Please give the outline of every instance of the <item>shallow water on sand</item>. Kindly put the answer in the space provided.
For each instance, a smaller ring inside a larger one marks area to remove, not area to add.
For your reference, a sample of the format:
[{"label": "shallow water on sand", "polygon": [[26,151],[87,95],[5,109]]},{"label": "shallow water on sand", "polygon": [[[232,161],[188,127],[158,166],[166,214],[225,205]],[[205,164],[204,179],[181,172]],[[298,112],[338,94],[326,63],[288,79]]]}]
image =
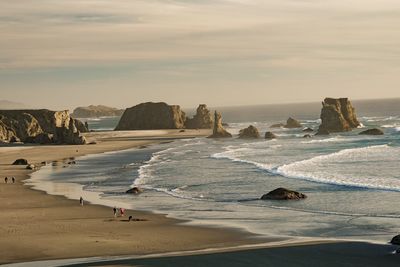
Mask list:
[{"label": "shallow water on sand", "polygon": [[[188,219],[197,224],[225,225],[237,227],[257,233],[284,236],[331,237],[380,241],[384,242],[400,231],[400,206],[398,202],[400,195],[400,117],[395,114],[380,114],[376,116],[358,116],[364,127],[381,127],[385,132],[385,136],[359,136],[360,128],[348,133],[304,139],[302,129],[270,129],[269,125],[277,122],[275,118],[257,121],[230,122],[228,130],[235,135],[240,129],[252,124],[262,132],[273,130],[279,137],[275,140],[240,140],[236,138],[225,140],[212,140],[204,138],[181,140],[168,144],[156,145],[143,149],[136,149],[81,157],[75,165],[48,165],[32,175],[32,181],[36,187],[52,193],[77,198],[82,194],[91,201],[108,205],[161,212],[177,218]],[[285,187],[308,194],[307,200],[283,202],[259,200],[260,196],[278,187]],[[301,121],[304,126],[316,129],[319,123],[318,115],[305,114]],[[139,186],[145,189],[144,193],[138,196],[127,195],[123,193],[132,186]]]}]

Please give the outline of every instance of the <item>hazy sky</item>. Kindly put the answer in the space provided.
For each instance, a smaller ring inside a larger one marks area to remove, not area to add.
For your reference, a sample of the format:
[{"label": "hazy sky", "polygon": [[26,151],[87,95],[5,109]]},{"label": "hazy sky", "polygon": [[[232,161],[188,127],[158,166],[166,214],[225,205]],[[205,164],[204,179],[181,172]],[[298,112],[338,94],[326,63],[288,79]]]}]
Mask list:
[{"label": "hazy sky", "polygon": [[56,109],[69,108],[79,105],[104,104],[121,107],[131,106],[144,101],[163,101],[188,107],[203,103],[213,106],[239,105],[313,101],[321,100],[326,96],[347,96],[354,99],[400,97],[400,0],[56,0],[0,0],[0,98]]}]

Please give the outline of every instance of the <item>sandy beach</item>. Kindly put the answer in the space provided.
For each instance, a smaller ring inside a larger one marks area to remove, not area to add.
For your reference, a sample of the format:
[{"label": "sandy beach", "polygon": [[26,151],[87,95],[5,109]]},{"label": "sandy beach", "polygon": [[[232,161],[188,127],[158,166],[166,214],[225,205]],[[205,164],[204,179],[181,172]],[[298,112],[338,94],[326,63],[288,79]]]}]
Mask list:
[{"label": "sandy beach", "polygon": [[[2,204],[2,211],[0,215],[0,263],[8,263],[52,259],[72,258],[113,255],[149,254],[172,251],[193,250],[215,247],[220,247],[245,244],[259,241],[249,239],[249,235],[229,230],[186,226],[180,225],[180,221],[151,213],[132,211],[127,211],[127,216],[132,215],[145,221],[126,223],[126,217],[113,219],[112,208],[95,205],[88,205],[80,206],[79,201],[69,200],[63,197],[47,195],[43,192],[32,190],[21,182],[28,178],[30,171],[26,170],[24,166],[14,166],[10,164],[17,158],[26,158],[30,163],[39,164],[44,161],[48,162],[90,154],[127,149],[175,139],[207,135],[209,131],[188,131],[181,133],[173,131],[157,131],[110,133],[87,133],[88,141],[97,141],[96,145],[74,146],[30,146],[2,147],[0,158],[0,176],[2,180],[0,184],[0,200]],[[15,176],[16,184],[4,184],[4,176]]]},{"label": "sandy beach", "polygon": [[[176,130],[158,131],[87,133],[88,142],[95,141],[95,145],[73,146],[1,146],[0,164],[0,198],[2,205],[0,216],[0,264],[82,258],[138,255],[139,258],[148,255],[150,259],[141,259],[117,260],[105,263],[93,263],[93,266],[137,266],[186,266],[190,262],[197,262],[196,266],[217,265],[228,262],[233,266],[245,266],[251,263],[255,266],[274,266],[286,258],[286,264],[293,264],[296,259],[306,266],[307,259],[312,255],[320,255],[313,261],[315,265],[324,258],[335,258],[340,254],[346,262],[352,264],[358,263],[369,264],[371,258],[391,264],[397,260],[397,255],[389,255],[395,247],[360,243],[341,243],[330,240],[309,240],[305,241],[268,239],[232,229],[222,229],[183,225],[181,221],[149,212],[127,211],[127,216],[131,215],[143,221],[127,222],[127,217],[113,217],[112,208],[86,203],[82,208],[77,200],[70,200],[60,196],[52,196],[40,191],[32,190],[21,181],[29,178],[30,171],[23,166],[14,166],[10,164],[17,158],[25,158],[30,162],[38,165],[42,162],[60,161],[79,156],[146,146],[159,142],[165,142],[180,138],[189,138],[199,136],[206,136],[210,132],[193,130],[182,132]],[[15,176],[16,184],[4,183],[4,176]],[[362,248],[370,256],[363,258]],[[266,265],[265,257],[272,258]],[[287,258],[290,255],[295,255],[289,262]],[[247,261],[238,260],[247,256]],[[161,259],[153,255],[164,255]],[[176,253],[166,257],[167,253]],[[54,266],[51,262],[46,266]],[[325,246],[330,243],[337,245]]]}]

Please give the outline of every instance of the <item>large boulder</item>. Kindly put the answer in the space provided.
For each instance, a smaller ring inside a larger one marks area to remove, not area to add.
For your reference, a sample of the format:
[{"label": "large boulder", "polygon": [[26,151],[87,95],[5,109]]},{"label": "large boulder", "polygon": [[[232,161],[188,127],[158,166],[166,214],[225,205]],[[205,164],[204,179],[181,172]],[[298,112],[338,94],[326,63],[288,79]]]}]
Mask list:
[{"label": "large boulder", "polygon": [[290,117],[289,117],[285,126],[283,127],[288,128],[301,128],[302,126],[298,121]]},{"label": "large boulder", "polygon": [[377,128],[372,128],[374,129],[370,129],[360,132],[359,135],[384,135],[384,132],[381,130]]},{"label": "large boulder", "polygon": [[400,245],[400,235],[396,235],[398,236],[393,237],[391,241],[389,242],[392,244],[396,245]]},{"label": "large boulder", "polygon": [[239,132],[239,138],[244,138],[242,139],[251,138],[260,138],[260,134],[257,128],[252,125],[250,125],[250,126],[244,129],[241,129]]},{"label": "large boulder", "polygon": [[277,138],[277,137],[274,133],[267,131],[265,134],[265,139],[269,140]]},{"label": "large boulder", "polygon": [[71,118],[68,111],[52,111],[45,109],[40,110],[0,110],[0,140],[5,141],[12,141],[14,137],[19,139],[23,142],[42,143],[71,144],[82,144],[84,138],[80,136],[80,132],[76,125],[84,125],[76,119]]},{"label": "large boulder", "polygon": [[215,110],[214,117],[214,121],[213,134],[207,137],[210,138],[228,138],[233,136],[223,128],[222,123],[222,117],[220,113],[216,111]]},{"label": "large boulder", "polygon": [[11,164],[14,165],[28,165],[28,161],[25,159],[21,158],[16,160]]},{"label": "large boulder", "polygon": [[191,129],[211,129],[213,126],[213,120],[211,112],[206,108],[208,107],[204,104],[201,104],[197,109],[196,113],[194,117],[190,119],[187,119],[185,123],[186,128]]},{"label": "large boulder", "polygon": [[307,196],[306,195],[295,191],[289,190],[285,188],[278,188],[266,194],[261,197],[262,200],[298,200],[307,198]]},{"label": "large boulder", "polygon": [[73,118],[89,118],[108,117],[120,116],[123,114],[124,110],[110,107],[102,105],[89,105],[91,106],[83,107],[79,107],[74,110],[72,114]]},{"label": "large boulder", "polygon": [[166,129],[180,129],[184,128],[186,118],[185,114],[178,105],[169,105],[163,102],[159,103],[147,102],[148,103],[143,103],[133,107],[126,109],[121,118],[115,130],[143,130]]},{"label": "large boulder", "polygon": [[322,102],[321,119],[321,124],[318,130],[322,130],[330,132],[340,132],[349,131],[356,127],[361,126],[356,116],[354,108],[348,98],[341,98],[337,99],[331,98],[325,98],[324,102]]}]

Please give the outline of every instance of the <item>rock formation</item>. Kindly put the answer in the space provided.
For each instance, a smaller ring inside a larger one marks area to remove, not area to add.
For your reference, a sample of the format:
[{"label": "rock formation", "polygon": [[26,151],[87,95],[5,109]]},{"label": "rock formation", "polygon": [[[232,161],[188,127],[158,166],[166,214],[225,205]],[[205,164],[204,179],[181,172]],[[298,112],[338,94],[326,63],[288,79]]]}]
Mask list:
[{"label": "rock formation", "polygon": [[287,121],[286,125],[283,126],[286,128],[301,128],[302,126],[298,121],[290,117],[289,117]]},{"label": "rock formation", "polygon": [[396,235],[398,236],[393,237],[390,243],[394,245],[400,245],[400,235]]},{"label": "rock formation", "polygon": [[374,129],[370,129],[360,132],[359,135],[384,135],[384,132],[381,130],[377,128],[372,128]]},{"label": "rock formation", "polygon": [[274,133],[267,131],[265,134],[265,139],[269,140],[277,138],[277,137]]},{"label": "rock formation", "polygon": [[301,131],[306,132],[313,132],[314,130],[309,127],[306,128]]},{"label": "rock formation", "polygon": [[126,194],[139,194],[143,192],[143,190],[137,187],[134,187],[126,191]]},{"label": "rock formation", "polygon": [[133,107],[126,109],[119,122],[115,130],[142,130],[165,129],[179,129],[184,128],[186,118],[185,114],[178,105],[169,105],[163,102],[159,103],[146,102]]},{"label": "rock formation", "polygon": [[185,124],[186,128],[191,129],[211,129],[213,126],[213,120],[212,116],[210,112],[205,104],[201,104],[197,109],[196,114],[193,118],[189,119],[186,120]]},{"label": "rock formation", "polygon": [[14,165],[28,165],[28,161],[25,159],[21,158],[16,160],[11,164]]},{"label": "rock formation", "polygon": [[278,188],[266,194],[261,197],[262,200],[298,200],[307,198],[307,196],[301,193],[283,188]]},{"label": "rock formation", "polygon": [[222,117],[220,113],[216,111],[215,112],[214,117],[214,121],[213,134],[207,138],[228,138],[233,136],[223,128],[222,123]]},{"label": "rock formation", "polygon": [[250,126],[244,129],[241,129],[239,132],[239,138],[244,138],[242,139],[249,138],[260,138],[260,134],[257,128],[252,125],[250,125]]},{"label": "rock formation", "polygon": [[11,141],[17,139],[21,140],[22,142],[37,143],[76,144],[85,144],[85,137],[80,136],[80,132],[76,126],[77,124],[81,129],[86,130],[82,128],[83,123],[71,118],[68,111],[52,111],[43,109],[41,110],[0,110],[0,140],[5,141]]},{"label": "rock formation", "polygon": [[321,135],[330,135],[330,133],[327,129],[323,128],[320,127],[315,135],[318,135],[316,136]]},{"label": "rock formation", "polygon": [[318,132],[338,132],[349,131],[359,126],[360,124],[356,117],[355,110],[352,105],[348,98],[341,98],[337,99],[331,98],[325,98],[324,102],[322,102],[322,108],[320,117],[322,121]]},{"label": "rock formation", "polygon": [[72,117],[77,118],[93,118],[109,116],[108,117],[116,116],[120,116],[123,114],[124,110],[110,107],[102,105],[91,105],[87,107],[79,107],[75,109],[71,115]]}]

